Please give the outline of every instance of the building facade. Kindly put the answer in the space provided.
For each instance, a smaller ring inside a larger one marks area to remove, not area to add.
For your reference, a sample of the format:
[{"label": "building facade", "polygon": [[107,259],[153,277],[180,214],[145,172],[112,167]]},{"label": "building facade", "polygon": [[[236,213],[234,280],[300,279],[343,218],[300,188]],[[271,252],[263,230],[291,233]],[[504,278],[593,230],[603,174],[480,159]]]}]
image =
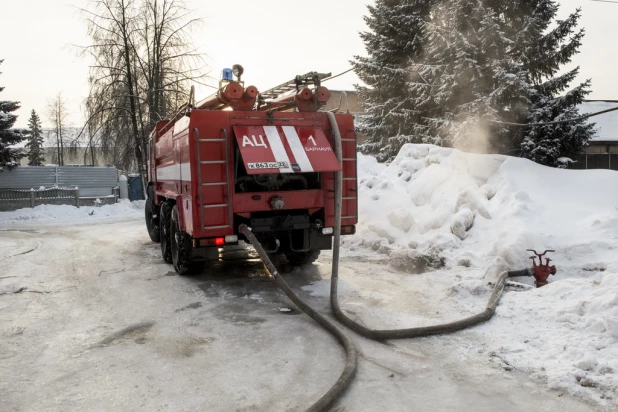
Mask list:
[{"label": "building facade", "polygon": [[[618,170],[618,110],[589,118],[590,122],[596,125],[597,134],[589,143],[589,145],[585,152],[577,156],[569,167],[571,169],[603,169]],[[585,114],[594,113],[609,109],[618,108],[618,100],[592,100],[584,102],[580,106],[580,113]]]},{"label": "building facade", "polygon": [[[355,123],[357,124],[360,116],[367,114],[362,106],[362,101],[355,90],[328,90],[331,92],[331,96],[327,104],[319,111],[332,111],[336,110],[340,113],[349,113],[353,115],[355,119]],[[365,142],[366,138],[363,134],[357,133],[357,141],[359,145]]]}]

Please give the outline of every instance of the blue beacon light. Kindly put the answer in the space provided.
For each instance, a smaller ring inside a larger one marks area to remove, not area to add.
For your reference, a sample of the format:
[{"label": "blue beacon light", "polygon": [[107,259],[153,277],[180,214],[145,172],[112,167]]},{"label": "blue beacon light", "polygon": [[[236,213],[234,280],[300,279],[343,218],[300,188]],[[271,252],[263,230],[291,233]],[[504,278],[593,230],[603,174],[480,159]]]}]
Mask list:
[{"label": "blue beacon light", "polygon": [[224,68],[222,71],[222,80],[229,81],[233,81],[233,73],[232,69],[228,68]]}]

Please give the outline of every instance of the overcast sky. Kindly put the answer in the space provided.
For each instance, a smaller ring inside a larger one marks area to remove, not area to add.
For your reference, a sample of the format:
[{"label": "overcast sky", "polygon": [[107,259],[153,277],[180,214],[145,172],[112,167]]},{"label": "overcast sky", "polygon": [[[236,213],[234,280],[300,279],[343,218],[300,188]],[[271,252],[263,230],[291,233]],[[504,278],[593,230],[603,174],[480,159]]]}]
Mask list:
[{"label": "overcast sky", "polygon": [[[194,43],[206,54],[214,77],[218,77],[221,69],[240,62],[245,68],[244,81],[263,90],[311,70],[338,73],[350,68],[348,62],[353,55],[366,53],[357,32],[365,29],[363,16],[370,1],[360,0],[254,0],[210,1],[190,1],[198,16],[204,16],[204,27],[193,34]],[[86,4],[85,0],[0,0],[0,58],[5,60],[1,66],[0,85],[7,87],[0,95],[0,99],[21,101],[17,126],[26,127],[29,112],[34,108],[41,116],[44,126],[49,125],[46,115],[46,102],[61,91],[68,104],[71,125],[83,123],[82,103],[87,94],[87,63],[79,58],[71,44],[83,45],[87,43],[85,24],[80,19],[75,7]],[[618,77],[615,72],[618,65],[618,4],[580,0],[565,0],[561,2],[560,16],[564,16],[581,6],[583,15],[580,25],[586,28],[587,33],[580,53],[573,62],[581,66],[580,81],[591,77],[593,93],[588,98],[618,100]],[[331,89],[350,89],[358,80],[353,72],[327,83]],[[206,95],[208,90],[198,90],[198,100]]]}]

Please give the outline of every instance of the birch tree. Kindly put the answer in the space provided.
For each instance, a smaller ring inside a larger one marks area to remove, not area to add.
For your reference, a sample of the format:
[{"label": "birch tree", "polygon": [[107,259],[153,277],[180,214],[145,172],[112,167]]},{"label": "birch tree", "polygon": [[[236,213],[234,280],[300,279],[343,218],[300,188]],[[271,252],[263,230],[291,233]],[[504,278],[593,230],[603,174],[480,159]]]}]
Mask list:
[{"label": "birch tree", "polygon": [[[90,145],[95,140],[104,154],[125,170],[136,169],[144,178],[145,170],[147,137],[158,121],[172,116],[178,108],[178,95],[187,96],[191,83],[203,83],[206,78],[206,66],[200,53],[191,46],[189,35],[193,27],[200,23],[200,19],[192,17],[194,12],[187,8],[182,0],[92,0],[89,8],[81,11],[87,23],[90,45],[83,48],[84,55],[92,60],[89,77],[90,91],[86,104],[88,120],[84,130],[88,129]],[[179,103],[184,103],[188,98],[181,98]]]},{"label": "birch tree", "polygon": [[47,106],[47,113],[48,119],[53,128],[51,134],[56,146],[56,154],[54,157],[56,163],[61,166],[64,166],[64,159],[65,145],[64,132],[66,128],[66,124],[69,113],[66,107],[66,102],[59,92],[54,98],[49,100]]}]

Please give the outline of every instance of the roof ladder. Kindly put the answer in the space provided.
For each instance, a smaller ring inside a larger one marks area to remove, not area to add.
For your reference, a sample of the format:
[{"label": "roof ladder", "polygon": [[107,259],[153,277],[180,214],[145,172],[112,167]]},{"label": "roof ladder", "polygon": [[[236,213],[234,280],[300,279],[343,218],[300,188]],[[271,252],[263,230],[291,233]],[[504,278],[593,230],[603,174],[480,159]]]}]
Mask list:
[{"label": "roof ladder", "polygon": [[273,99],[285,93],[293,91],[300,91],[303,87],[312,85],[319,86],[322,80],[331,76],[331,73],[326,73],[310,72],[303,75],[297,75],[294,79],[267,90],[260,93],[259,98],[260,100]]}]

